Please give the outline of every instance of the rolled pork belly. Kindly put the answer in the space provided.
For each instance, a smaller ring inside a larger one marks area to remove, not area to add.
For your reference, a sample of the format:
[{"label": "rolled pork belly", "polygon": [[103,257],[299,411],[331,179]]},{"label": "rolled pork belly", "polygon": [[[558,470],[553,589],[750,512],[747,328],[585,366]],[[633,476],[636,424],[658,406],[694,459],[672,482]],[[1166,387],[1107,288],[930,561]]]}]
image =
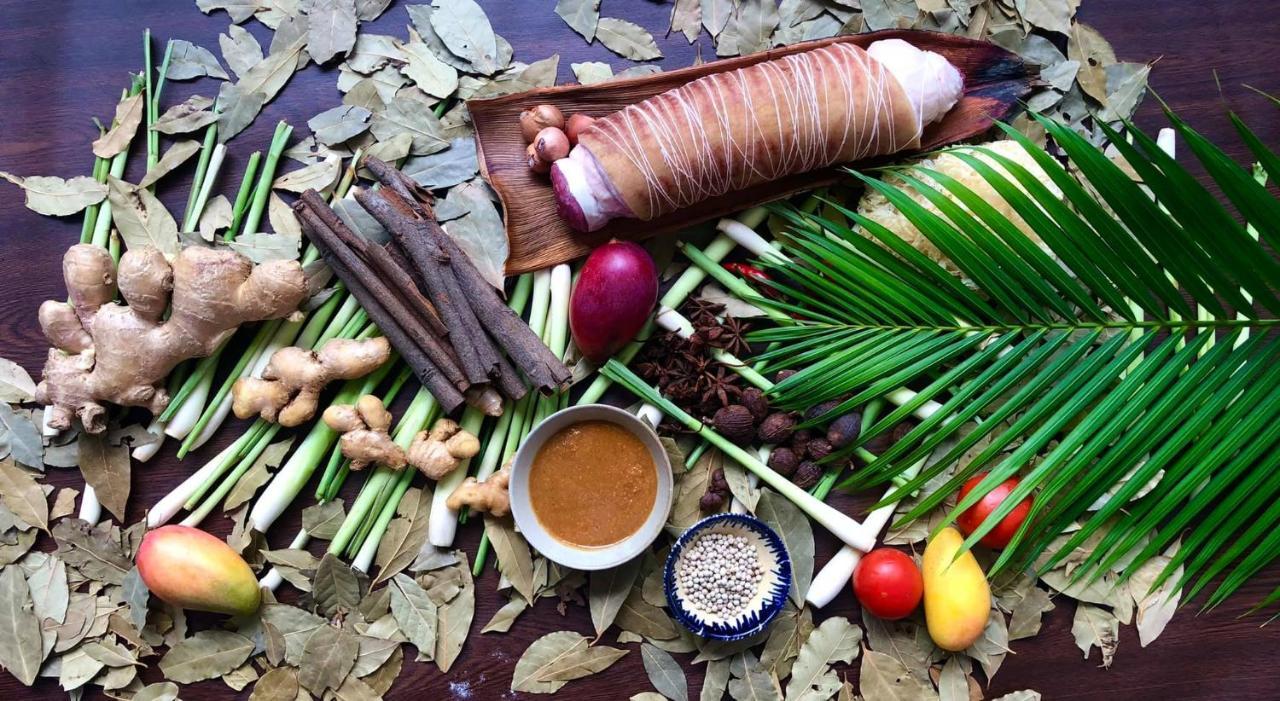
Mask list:
[{"label": "rolled pork belly", "polygon": [[575,231],[595,231],[614,218],[653,219],[714,196],[811,170],[916,148],[925,126],[942,118],[963,94],[962,74],[939,54],[919,49],[900,39],[875,41],[866,49],[842,42],[702,78],[595,120],[581,135],[568,157],[555,161],[550,172],[560,214]]}]

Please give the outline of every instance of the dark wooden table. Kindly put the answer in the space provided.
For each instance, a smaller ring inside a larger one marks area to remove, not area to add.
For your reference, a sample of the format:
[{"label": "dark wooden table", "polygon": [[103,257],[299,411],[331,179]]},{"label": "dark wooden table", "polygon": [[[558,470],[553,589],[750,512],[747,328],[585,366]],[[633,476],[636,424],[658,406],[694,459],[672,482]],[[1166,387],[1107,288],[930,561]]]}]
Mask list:
[{"label": "dark wooden table", "polygon": [[[107,119],[130,72],[141,69],[141,30],[150,25],[159,47],[167,37],[183,38],[214,49],[229,20],[223,12],[204,17],[190,0],[1,0],[0,18],[0,169],[21,174],[73,176],[88,173],[93,163],[89,144],[96,135],[91,116]],[[1140,648],[1132,627],[1122,628],[1118,655],[1111,670],[1098,669],[1098,656],[1083,661],[1070,633],[1073,603],[1063,602],[1048,617],[1040,636],[1017,643],[987,691],[989,697],[1024,688],[1037,689],[1049,699],[1280,699],[1280,680],[1269,666],[1280,642],[1280,626],[1260,627],[1266,616],[1237,617],[1280,583],[1280,568],[1271,568],[1216,611],[1200,616],[1187,607],[1149,649]],[[1123,60],[1157,61],[1151,83],[1167,102],[1236,157],[1245,158],[1225,117],[1227,107],[1244,115],[1269,145],[1280,143],[1280,113],[1243,85],[1279,94],[1280,28],[1275,3],[1256,0],[1153,2],[1149,0],[1088,0],[1080,15],[1110,40]],[[35,321],[40,301],[64,296],[59,260],[65,248],[76,241],[80,219],[52,220],[24,209],[18,189],[0,185],[0,356],[18,361],[37,377],[47,348]],[[575,606],[561,619],[552,601],[542,601],[506,635],[473,635],[447,680],[432,665],[408,663],[389,697],[404,699],[444,695],[480,699],[508,697],[512,666],[530,641],[547,632],[568,628],[591,633],[587,610]],[[517,59],[531,61],[559,52],[561,81],[572,80],[569,62],[591,60],[628,65],[599,45],[588,46],[552,13],[551,1],[482,0],[496,29],[514,44]],[[224,191],[237,184],[249,151],[265,147],[277,119],[301,125],[307,118],[340,102],[333,71],[311,67],[299,74],[248,130],[235,139],[221,178]],[[233,439],[244,424],[228,424],[211,444],[179,463],[171,445],[152,462],[135,468],[130,519]],[[666,56],[664,67],[688,66],[696,51],[679,37],[663,39],[670,3],[607,0],[604,14],[628,18],[654,31]],[[570,698],[622,699],[650,688],[637,652],[604,673],[564,688]],[[490,568],[478,583],[477,631],[502,602],[493,592],[498,577]],[[29,690],[0,673],[0,690],[17,698],[61,698],[64,694],[48,679]],[[399,1],[372,27],[381,32],[403,35],[407,17]],[[182,209],[191,167],[160,190],[170,208]],[[184,688],[183,698],[226,698],[233,694],[218,681]],[[297,530],[300,515],[295,507],[270,534],[273,545],[280,546]],[[852,595],[844,594],[822,614],[858,616]],[[191,83],[171,83],[163,97],[170,106],[198,89]],[[1147,99],[1138,122],[1153,129],[1162,123],[1155,100]],[[54,484],[80,486],[77,472],[50,469]],[[459,546],[474,553],[479,529],[463,529]],[[857,515],[866,501],[838,496],[835,503]],[[819,562],[835,551],[833,539],[819,534]],[[689,685],[696,698],[703,667],[688,666]],[[218,516],[206,525],[223,535],[230,523]],[[126,177],[136,182],[142,173],[137,156]],[[265,38],[264,28],[250,21],[247,28]],[[359,480],[352,480],[343,496],[351,497]],[[207,96],[217,88],[197,86]],[[153,668],[145,678],[159,680]]]}]

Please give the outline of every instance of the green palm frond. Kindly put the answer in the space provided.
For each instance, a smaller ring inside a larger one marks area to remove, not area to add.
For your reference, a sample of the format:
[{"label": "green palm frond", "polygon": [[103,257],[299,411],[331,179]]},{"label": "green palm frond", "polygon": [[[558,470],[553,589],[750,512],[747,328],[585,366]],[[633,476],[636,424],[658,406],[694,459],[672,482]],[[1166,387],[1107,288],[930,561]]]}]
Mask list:
[{"label": "green palm frond", "polygon": [[[1011,128],[1003,127],[1047,175],[1045,181],[1017,162],[979,145],[950,149],[990,185],[1043,244],[960,181],[922,165],[888,169],[888,180],[852,174],[879,193],[962,272],[954,276],[884,226],[834,202],[821,209],[842,222],[787,206],[774,208],[791,226],[781,245],[789,263],[769,262],[781,300],[757,299],[795,320],[753,334],[753,341],[779,342],[759,358],[800,371],[775,387],[779,405],[800,410],[834,399],[843,400],[828,418],[907,385],[916,391],[914,398],[865,427],[856,443],[828,459],[839,462],[933,400],[942,406],[871,462],[856,468],[841,485],[852,489],[886,484],[927,455],[935,459],[885,500],[890,503],[949,473],[945,485],[918,500],[902,521],[913,520],[937,508],[980,470],[990,474],[949,512],[948,522],[1005,479],[1019,475],[1019,487],[965,543],[971,547],[1025,496],[1035,495],[1032,514],[994,567],[1051,567],[1087,541],[1098,541],[1078,576],[1096,577],[1112,568],[1127,576],[1181,538],[1183,543],[1158,584],[1182,567],[1181,585],[1193,595],[1221,577],[1207,604],[1216,605],[1280,553],[1280,408],[1280,292],[1280,204],[1264,184],[1170,112],[1170,123],[1224,196],[1218,199],[1152,139],[1133,128],[1107,132],[1132,173],[1065,126],[1039,119],[1065,155],[1066,166]],[[1280,158],[1232,114],[1236,129],[1266,175],[1280,177]],[[1263,603],[1280,600],[1280,589]]]}]

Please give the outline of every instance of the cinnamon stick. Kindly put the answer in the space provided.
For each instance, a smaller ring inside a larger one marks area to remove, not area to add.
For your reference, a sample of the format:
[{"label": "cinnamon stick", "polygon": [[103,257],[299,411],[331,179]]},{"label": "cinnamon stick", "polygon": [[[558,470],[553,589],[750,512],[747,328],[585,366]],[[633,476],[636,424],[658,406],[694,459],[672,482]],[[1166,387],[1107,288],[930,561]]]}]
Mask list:
[{"label": "cinnamon stick", "polygon": [[[401,199],[412,198],[408,203],[414,216],[411,221],[408,214],[393,207],[387,208],[396,212],[395,226],[384,225],[392,232],[398,227],[408,240],[427,239],[448,256],[449,264],[464,299],[495,341],[502,346],[515,364],[541,392],[550,393],[561,389],[571,377],[570,371],[511,309],[499,297],[494,289],[481,275],[467,256],[443,230],[435,219],[433,207],[424,199],[416,196],[416,183],[399,171],[376,158],[366,158],[364,163],[385,187]],[[392,202],[393,198],[383,193],[382,198]]]},{"label": "cinnamon stick", "polygon": [[307,235],[316,245],[331,268],[343,280],[369,316],[405,359],[419,379],[449,414],[465,401],[460,390],[466,389],[466,383],[459,369],[390,291],[342,242],[313,210],[314,204],[308,203],[307,194],[318,196],[310,190],[294,207]]}]

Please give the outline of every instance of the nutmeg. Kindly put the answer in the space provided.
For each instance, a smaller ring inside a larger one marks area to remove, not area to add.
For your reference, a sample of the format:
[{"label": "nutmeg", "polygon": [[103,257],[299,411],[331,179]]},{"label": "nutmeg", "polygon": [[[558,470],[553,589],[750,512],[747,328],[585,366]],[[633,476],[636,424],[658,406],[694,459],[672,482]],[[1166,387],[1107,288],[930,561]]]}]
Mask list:
[{"label": "nutmeg", "polygon": [[904,439],[908,433],[916,428],[916,422],[909,420],[905,420],[894,425],[890,432],[890,438],[892,443],[896,443]]},{"label": "nutmeg", "polygon": [[767,463],[770,468],[784,476],[790,476],[795,472],[800,462],[799,458],[789,447],[777,447],[771,452]]},{"label": "nutmeg", "polygon": [[861,414],[857,412],[851,412],[835,419],[828,427],[826,436],[831,446],[837,449],[842,448],[854,442],[860,434],[861,424]]},{"label": "nutmeg", "polygon": [[575,113],[569,117],[565,125],[565,131],[571,145],[577,145],[580,133],[595,121],[595,118],[581,113]]},{"label": "nutmeg", "polygon": [[765,417],[761,423],[758,431],[758,435],[761,441],[768,444],[782,444],[791,439],[795,423],[794,419],[791,415],[781,412],[776,412]]},{"label": "nutmeg", "polygon": [[717,468],[711,473],[708,490],[723,494],[730,492],[725,476],[723,468]]},{"label": "nutmeg", "polygon": [[811,461],[804,461],[800,463],[795,472],[791,477],[792,482],[803,489],[808,489],[816,485],[822,476],[823,470],[821,466],[815,462]]},{"label": "nutmeg", "polygon": [[806,455],[808,444],[813,437],[812,432],[808,429],[798,429],[793,432],[791,440],[791,448],[796,455],[802,458]]},{"label": "nutmeg", "polygon": [[756,421],[763,421],[769,413],[770,407],[768,400],[763,391],[755,387],[750,387],[742,391],[740,402],[747,407]]},{"label": "nutmeg", "polygon": [[544,128],[551,127],[558,129],[564,129],[566,125],[564,116],[557,107],[547,104],[540,104],[523,111],[519,118],[522,135],[526,143],[534,142],[538,133]]},{"label": "nutmeg", "polygon": [[723,507],[725,500],[725,496],[716,492],[708,491],[700,498],[699,505],[700,510],[704,513],[713,513],[717,512]]},{"label": "nutmeg", "polygon": [[793,369],[785,369],[778,371],[775,375],[775,383],[780,383],[798,373],[798,371]]},{"label": "nutmeg", "polygon": [[570,149],[568,138],[562,130],[556,127],[546,127],[538,132],[533,143],[535,151],[542,160],[551,163],[567,156]]},{"label": "nutmeg", "polygon": [[755,435],[754,421],[748,409],[744,406],[737,404],[731,404],[718,410],[713,417],[712,422],[716,430],[733,443],[744,446],[749,445]]},{"label": "nutmeg", "polygon": [[535,145],[531,143],[526,149],[527,165],[535,173],[544,174],[550,171],[551,163],[542,159],[535,150]]},{"label": "nutmeg", "polygon": [[819,437],[810,440],[807,446],[807,454],[809,458],[816,461],[820,460],[833,452],[833,446],[827,439]]},{"label": "nutmeg", "polygon": [[813,406],[806,410],[804,417],[806,421],[811,421],[819,418],[835,410],[840,404],[840,400],[830,400]]}]

